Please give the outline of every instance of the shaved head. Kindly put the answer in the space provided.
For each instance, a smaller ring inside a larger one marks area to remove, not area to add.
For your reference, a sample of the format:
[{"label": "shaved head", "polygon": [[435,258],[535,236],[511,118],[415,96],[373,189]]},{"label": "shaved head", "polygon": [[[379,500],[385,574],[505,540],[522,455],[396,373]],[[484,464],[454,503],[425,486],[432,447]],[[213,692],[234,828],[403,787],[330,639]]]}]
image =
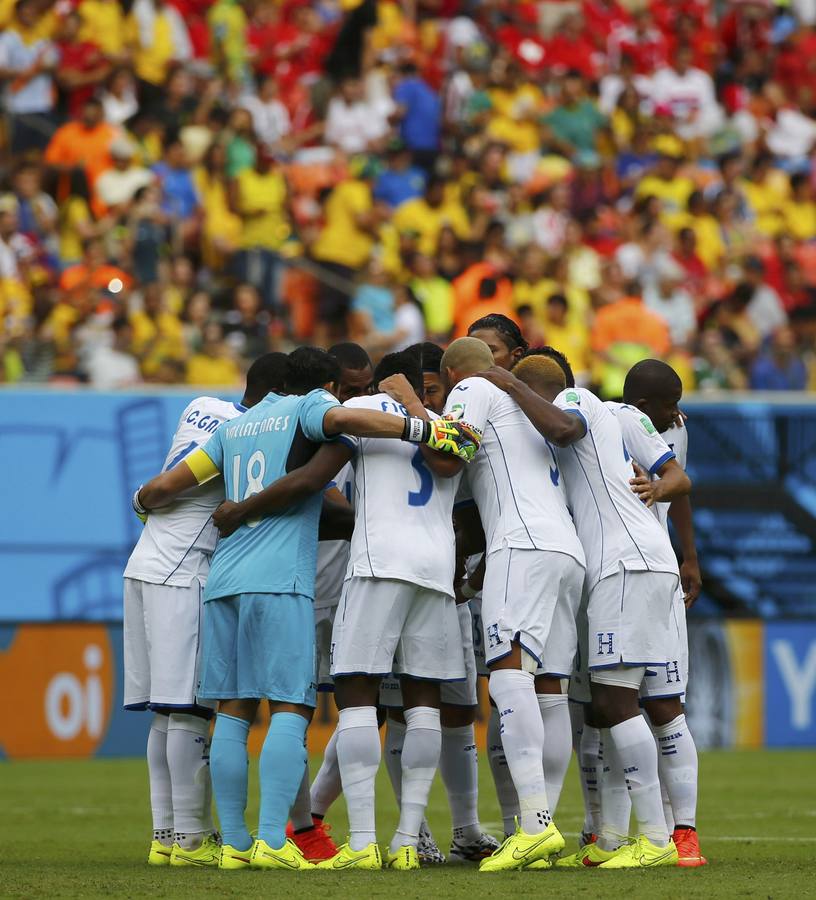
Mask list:
[{"label": "shaved head", "polygon": [[494,361],[493,355],[487,344],[481,340],[469,337],[464,337],[453,341],[442,356],[441,365],[441,372],[452,370],[461,379],[493,367]]},{"label": "shaved head", "polygon": [[635,404],[639,400],[661,399],[674,396],[682,392],[682,383],[680,378],[672,367],[660,360],[654,359],[646,359],[635,364],[629,371],[625,379],[623,395],[624,402]]},{"label": "shaved head", "polygon": [[638,408],[649,416],[657,430],[662,433],[678,421],[679,414],[678,405],[682,397],[683,387],[681,379],[671,366],[659,360],[647,359],[636,364],[627,374],[624,385],[623,398],[624,402]]}]

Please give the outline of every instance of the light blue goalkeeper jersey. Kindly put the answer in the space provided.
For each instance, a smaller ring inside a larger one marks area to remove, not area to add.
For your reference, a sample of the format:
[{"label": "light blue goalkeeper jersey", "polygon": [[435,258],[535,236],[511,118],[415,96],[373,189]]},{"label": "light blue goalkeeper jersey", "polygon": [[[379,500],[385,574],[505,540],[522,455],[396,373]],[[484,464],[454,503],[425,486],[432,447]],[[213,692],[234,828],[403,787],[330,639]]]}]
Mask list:
[{"label": "light blue goalkeeper jersey", "polygon": [[[323,419],[328,410],[340,404],[325,390],[315,390],[304,396],[282,396],[272,393],[249,411],[218,429],[202,449],[224,475],[226,497],[237,502],[259,492],[287,473],[303,465],[327,438],[323,430]],[[204,596],[205,601],[246,593],[298,594],[314,598],[319,519],[323,492],[318,492],[298,505],[276,515],[245,523],[230,536],[219,541],[214,554]]]}]

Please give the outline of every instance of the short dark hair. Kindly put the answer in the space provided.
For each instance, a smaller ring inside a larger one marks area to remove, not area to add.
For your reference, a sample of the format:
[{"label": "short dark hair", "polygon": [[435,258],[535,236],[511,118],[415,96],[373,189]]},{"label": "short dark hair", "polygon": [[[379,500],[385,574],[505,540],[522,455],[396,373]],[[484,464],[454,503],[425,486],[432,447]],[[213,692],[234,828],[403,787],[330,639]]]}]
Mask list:
[{"label": "short dark hair", "polygon": [[342,342],[335,345],[328,349],[328,354],[334,358],[339,364],[341,368],[360,370],[372,365],[369,356],[365,349],[358,344],[353,342]]},{"label": "short dark hair", "polygon": [[434,343],[429,341],[415,344],[407,348],[406,352],[413,354],[417,358],[422,373],[427,373],[440,374],[443,351],[441,347]]},{"label": "short dark hair", "polygon": [[679,390],[682,392],[682,381],[674,369],[665,362],[655,359],[645,359],[637,363],[629,370],[624,381],[623,398],[625,403],[633,403],[641,399],[652,399],[674,394]]},{"label": "short dark hair", "polygon": [[519,361],[528,357],[537,355],[546,356],[554,360],[560,367],[564,373],[566,382],[566,388],[575,388],[575,378],[569,362],[564,354],[549,345],[527,349]]},{"label": "short dark hair", "polygon": [[270,352],[256,359],[247,371],[245,395],[258,400],[270,392],[281,393],[285,390],[288,367],[288,355],[281,352]]},{"label": "short dark hair", "polygon": [[510,351],[520,348],[526,351],[530,347],[524,338],[518,325],[508,317],[502,314],[494,313],[485,316],[472,323],[468,329],[468,336],[478,330],[495,330],[500,336]]},{"label": "short dark hair", "polygon": [[340,376],[340,364],[334,357],[321,348],[305,346],[298,348],[290,353],[287,359],[285,386],[288,393],[302,395],[330,383],[338,381]]},{"label": "short dark hair", "polygon": [[376,367],[374,374],[374,384],[378,385],[383,380],[395,374],[403,374],[420,397],[424,396],[424,386],[420,364],[418,357],[409,350],[405,350],[385,355]]}]

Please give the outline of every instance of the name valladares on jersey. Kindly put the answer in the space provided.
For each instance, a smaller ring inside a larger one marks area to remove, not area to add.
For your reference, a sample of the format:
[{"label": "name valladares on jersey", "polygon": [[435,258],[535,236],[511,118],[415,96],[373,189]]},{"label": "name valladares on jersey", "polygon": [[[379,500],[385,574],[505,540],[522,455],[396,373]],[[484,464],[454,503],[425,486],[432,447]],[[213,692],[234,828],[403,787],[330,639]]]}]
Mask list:
[{"label": "name valladares on jersey", "polygon": [[259,421],[251,422],[229,426],[226,430],[226,435],[228,439],[254,436],[273,431],[286,431],[289,425],[290,415],[284,416],[273,416]]}]

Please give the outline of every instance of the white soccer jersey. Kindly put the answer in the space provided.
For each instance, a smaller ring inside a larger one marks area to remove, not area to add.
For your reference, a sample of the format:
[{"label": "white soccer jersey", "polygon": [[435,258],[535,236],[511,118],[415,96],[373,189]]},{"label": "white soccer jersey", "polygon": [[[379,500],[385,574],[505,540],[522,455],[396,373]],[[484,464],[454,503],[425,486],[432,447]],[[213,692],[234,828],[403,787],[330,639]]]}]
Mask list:
[{"label": "white soccer jersey", "polygon": [[[348,566],[350,545],[348,541],[340,540],[319,541],[318,548],[314,609],[323,609],[338,606],[346,571]],[[354,470],[349,462],[335,475],[334,484],[353,506],[354,500]]]},{"label": "white soccer jersey", "polygon": [[444,413],[461,413],[462,419],[482,432],[482,441],[479,451],[466,469],[466,477],[472,495],[478,507],[485,533],[488,554],[503,548],[548,550],[568,554],[585,566],[584,553],[567,507],[564,486],[554,450],[536,430],[515,402],[504,392],[483,378],[473,377],[463,380],[450,392]]},{"label": "white soccer jersey", "polygon": [[564,477],[568,501],[580,539],[586,552],[588,587],[593,587],[599,580],[618,571],[621,565],[628,570],[667,572],[678,575],[677,562],[666,532],[660,526],[655,517],[631,490],[630,480],[633,476],[630,456],[625,445],[621,428],[613,412],[587,389],[569,388],[559,394],[553,403],[561,409],[581,416],[587,427],[585,436],[568,447],[557,450],[557,455]]},{"label": "white soccer jersey", "polygon": [[[214,551],[218,534],[211,520],[212,513],[224,499],[224,481],[220,478],[185,492],[169,505],[150,512],[147,522],[127,564],[124,576],[155,584],[186,586],[200,571],[201,553],[209,555]],[[221,423],[236,418],[246,410],[242,405],[204,395],[194,400],[182,413],[163,467],[163,472],[175,466],[193,450],[204,445]]]},{"label": "white soccer jersey", "polygon": [[[688,431],[684,424],[672,426],[660,435],[667,445],[674,453],[679,465],[685,470],[687,464],[688,442]],[[670,502],[654,504],[653,510],[664,528],[668,529],[668,517]]]},{"label": "white soccer jersey", "polygon": [[[344,435],[341,439],[353,448],[355,526],[350,547],[350,561],[347,577],[355,576],[402,580],[452,596],[455,561],[455,541],[452,523],[452,512],[460,477],[442,478],[435,476],[425,464],[421,449],[413,444],[392,440],[349,437]],[[379,410],[406,417],[406,410],[384,393],[369,397],[354,398],[346,402],[346,407]]]}]

